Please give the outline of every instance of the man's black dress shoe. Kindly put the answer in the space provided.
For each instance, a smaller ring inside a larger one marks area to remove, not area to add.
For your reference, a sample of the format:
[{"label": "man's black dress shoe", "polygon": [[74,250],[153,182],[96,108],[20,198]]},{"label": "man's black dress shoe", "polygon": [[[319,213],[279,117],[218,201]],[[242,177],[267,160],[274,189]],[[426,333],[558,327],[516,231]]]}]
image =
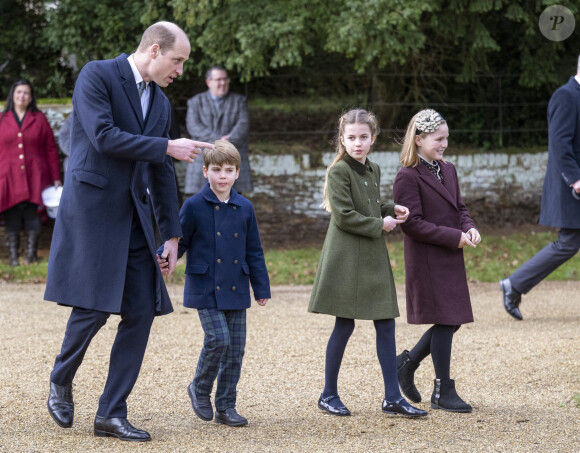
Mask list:
[{"label": "man's black dress shoe", "polygon": [[337,406],[330,404],[331,399],[339,398],[338,395],[332,395],[324,398],[320,397],[318,402],[318,406],[321,410],[325,411],[330,414],[340,416],[347,416],[351,415],[351,411],[343,405]]},{"label": "man's black dress shoe", "polygon": [[402,415],[410,417],[419,417],[428,415],[427,411],[422,410],[412,406],[403,398],[402,398],[395,402],[390,402],[385,399],[382,404],[382,412],[393,415]]},{"label": "man's black dress shoe", "polygon": [[503,294],[503,303],[506,310],[511,316],[518,320],[522,320],[523,318],[519,309],[519,306],[521,302],[521,294],[514,289],[513,289],[509,278],[500,281],[500,288]]},{"label": "man's black dress shoe", "polygon": [[67,385],[61,386],[50,381],[50,390],[47,405],[49,413],[56,423],[63,428],[69,428],[73,425],[74,409],[74,404],[72,394],[72,383]]},{"label": "man's black dress shoe", "polygon": [[142,442],[151,440],[151,437],[148,432],[136,428],[130,424],[126,418],[107,418],[96,415],[94,423],[94,435],[98,437],[115,437],[124,441],[138,441]]},{"label": "man's black dress shoe", "polygon": [[188,386],[188,393],[191,400],[192,406],[195,414],[201,419],[205,421],[209,421],[213,419],[214,413],[210,397],[209,395],[200,396],[196,395],[193,382]]},{"label": "man's black dress shoe", "polygon": [[225,424],[232,427],[237,427],[247,425],[248,422],[246,418],[238,414],[235,408],[229,408],[222,412],[216,410],[215,415],[215,419],[216,423]]}]

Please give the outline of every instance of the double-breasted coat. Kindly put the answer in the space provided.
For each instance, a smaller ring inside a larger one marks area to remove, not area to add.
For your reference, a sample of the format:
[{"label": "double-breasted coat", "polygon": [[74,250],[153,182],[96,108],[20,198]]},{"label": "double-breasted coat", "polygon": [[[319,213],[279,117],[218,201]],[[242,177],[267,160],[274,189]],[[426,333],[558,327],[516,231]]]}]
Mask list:
[{"label": "double-breasted coat", "polygon": [[[240,173],[234,185],[235,189],[240,192],[253,192],[253,185],[250,168],[249,157],[249,115],[245,96],[235,93],[228,92],[221,101],[219,109],[208,90],[189,99],[187,103],[186,126],[189,134],[193,139],[212,143],[226,135],[230,136],[229,141],[236,146],[241,156]],[[185,192],[189,194],[199,192],[206,182],[202,172],[203,159],[196,159],[193,163],[188,165],[186,169]]]},{"label": "double-breasted coat", "polygon": [[271,298],[268,273],[259,234],[257,220],[251,202],[232,189],[229,202],[220,202],[207,183],[199,193],[186,200],[180,212],[180,218],[183,234],[179,246],[179,255],[187,251],[186,276],[184,292],[184,306],[197,309],[214,308],[221,310],[237,310],[249,308],[251,304],[250,293],[250,282],[256,299],[267,299]]},{"label": "double-breasted coat", "polygon": [[539,224],[559,228],[580,229],[580,202],[572,194],[571,184],[580,180],[580,85],[572,76],[567,84],[557,89],[552,96],[548,105],[548,162],[544,181]]},{"label": "double-breasted coat", "polygon": [[0,213],[22,202],[27,201],[39,205],[43,205],[41,193],[48,186],[61,179],[58,155],[58,150],[50,124],[43,113],[39,111],[34,112],[28,111],[23,119],[22,126],[19,126],[11,111],[5,113],[0,121]]},{"label": "double-breasted coat", "polygon": [[451,163],[439,161],[443,183],[422,163],[415,167],[404,167],[399,170],[394,183],[393,192],[395,202],[407,207],[411,213],[406,222],[400,225],[404,236],[404,245],[407,319],[410,324],[432,324],[455,325],[473,322],[473,318],[462,249],[458,248],[462,234],[475,226],[461,197],[455,168]]},{"label": "double-breasted coat", "polygon": [[367,159],[364,165],[347,155],[328,170],[328,192],[332,212],[313,287],[308,312],[323,313],[345,318],[374,320],[383,319],[391,319],[399,316],[396,293],[389,257],[383,233],[383,217],[389,215],[394,216],[394,203],[382,203],[380,199],[380,167]]},{"label": "double-breasted coat", "polygon": [[66,305],[111,313],[120,313],[123,297],[129,247],[134,211],[139,218],[156,271],[154,276],[144,274],[145,284],[153,278],[155,282],[155,314],[164,314],[172,311],[171,303],[156,260],[153,225],[151,219],[153,206],[162,241],[182,236],[172,159],[166,155],[170,122],[170,104],[155,82],[150,82],[151,96],[147,115],[144,120],[135,80],[126,54],[124,54],[113,60],[93,61],[84,66],[77,81],[73,98],[71,149],[67,173],[53,235],[49,259],[45,299]]}]

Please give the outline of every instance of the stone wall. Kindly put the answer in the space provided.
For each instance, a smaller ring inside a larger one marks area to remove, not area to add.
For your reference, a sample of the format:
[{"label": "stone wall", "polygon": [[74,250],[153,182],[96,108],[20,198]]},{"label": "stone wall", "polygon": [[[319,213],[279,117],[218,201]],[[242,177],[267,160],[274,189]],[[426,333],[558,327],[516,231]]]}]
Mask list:
[{"label": "stone wall", "polygon": [[[302,244],[316,244],[323,240],[329,220],[329,214],[320,207],[326,167],[333,158],[333,152],[314,152],[301,155],[250,155],[255,188],[254,192],[245,194],[254,204],[264,244],[269,247],[296,247]],[[464,200],[477,225],[506,226],[537,222],[543,181],[548,152],[512,154],[483,152],[476,154],[455,156],[451,154],[445,157],[456,166]],[[369,158],[381,166],[383,199],[392,198],[392,184],[400,165],[398,151],[374,151]],[[59,108],[51,107],[44,109],[57,135],[61,123],[72,108],[68,106]],[[53,223],[50,219],[42,232],[41,247],[49,247]],[[180,187],[182,191],[186,164],[177,161],[176,170]],[[0,235],[0,249],[3,256],[7,253],[1,228]]]}]

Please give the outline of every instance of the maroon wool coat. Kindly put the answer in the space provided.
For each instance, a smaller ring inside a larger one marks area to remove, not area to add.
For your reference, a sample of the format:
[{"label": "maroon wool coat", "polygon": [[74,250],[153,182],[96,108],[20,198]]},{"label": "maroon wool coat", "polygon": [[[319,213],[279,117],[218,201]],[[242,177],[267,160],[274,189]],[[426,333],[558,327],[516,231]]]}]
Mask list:
[{"label": "maroon wool coat", "polygon": [[58,155],[58,150],[50,124],[43,113],[39,111],[35,112],[28,111],[20,128],[17,123],[12,112],[7,112],[0,122],[0,213],[22,202],[27,201],[39,205],[43,205],[41,194],[46,187],[61,179]]},{"label": "maroon wool coat", "polygon": [[451,163],[439,161],[444,181],[443,185],[422,162],[416,167],[403,167],[398,173],[394,182],[393,193],[395,202],[409,208],[410,214],[406,222],[400,225],[404,236],[404,247],[406,282],[406,301],[408,322],[412,324],[432,324],[457,325],[473,322],[473,318],[462,249],[457,248],[462,234],[475,226],[461,197],[456,170]]}]

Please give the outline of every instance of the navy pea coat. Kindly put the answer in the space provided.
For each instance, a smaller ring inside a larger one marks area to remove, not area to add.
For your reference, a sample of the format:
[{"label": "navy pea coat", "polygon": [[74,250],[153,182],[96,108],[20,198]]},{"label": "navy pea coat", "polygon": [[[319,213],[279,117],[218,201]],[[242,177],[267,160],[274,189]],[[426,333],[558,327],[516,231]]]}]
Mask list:
[{"label": "navy pea coat", "polygon": [[547,113],[548,119],[548,161],[544,183],[539,223],[546,226],[573,229],[580,229],[580,201],[574,198],[570,185],[580,179],[580,85],[572,76],[568,83],[555,91],[550,100]]},{"label": "navy pea coat", "polygon": [[251,283],[255,299],[267,299],[271,298],[268,274],[259,234],[257,220],[251,202],[233,189],[228,203],[221,202],[212,191],[208,182],[199,193],[186,200],[180,212],[180,218],[183,235],[179,245],[180,256],[187,250],[186,277],[184,292],[184,306],[197,309],[214,308],[221,310],[236,310],[249,308],[251,304],[250,287]]},{"label": "navy pea coat", "polygon": [[458,248],[462,233],[475,227],[461,196],[455,168],[451,163],[439,161],[444,184],[422,163],[415,167],[404,167],[400,169],[395,179],[393,191],[395,202],[408,208],[410,212],[407,222],[400,224],[404,237],[407,320],[412,324],[432,324],[455,325],[473,322],[473,317],[464,262],[463,249]]},{"label": "navy pea coat", "polygon": [[151,216],[153,206],[162,240],[181,236],[177,196],[172,160],[166,154],[170,124],[170,104],[155,82],[150,82],[151,96],[147,116],[144,120],[136,84],[127,56],[123,54],[115,59],[90,62],[84,66],[78,78],[73,97],[73,118],[70,155],[65,183],[54,230],[50,253],[45,298],[60,304],[111,313],[119,313],[122,304],[133,213],[137,214],[144,232],[156,270],[155,275],[143,275],[144,280],[155,279],[156,314],[167,314],[173,309],[160,271],[156,263],[154,233]]}]

